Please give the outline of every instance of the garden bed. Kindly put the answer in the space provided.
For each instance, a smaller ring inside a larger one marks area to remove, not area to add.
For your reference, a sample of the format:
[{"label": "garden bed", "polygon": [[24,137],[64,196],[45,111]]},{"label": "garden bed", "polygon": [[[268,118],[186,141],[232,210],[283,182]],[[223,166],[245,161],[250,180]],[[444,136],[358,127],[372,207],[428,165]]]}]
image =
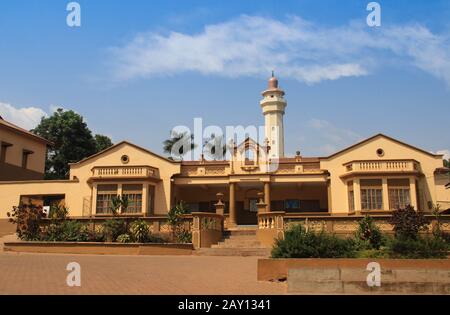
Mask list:
[{"label": "garden bed", "polygon": [[111,243],[89,242],[8,242],[4,244],[4,251],[11,252],[37,253],[70,254],[113,255],[191,255],[194,249],[192,244],[160,243]]}]

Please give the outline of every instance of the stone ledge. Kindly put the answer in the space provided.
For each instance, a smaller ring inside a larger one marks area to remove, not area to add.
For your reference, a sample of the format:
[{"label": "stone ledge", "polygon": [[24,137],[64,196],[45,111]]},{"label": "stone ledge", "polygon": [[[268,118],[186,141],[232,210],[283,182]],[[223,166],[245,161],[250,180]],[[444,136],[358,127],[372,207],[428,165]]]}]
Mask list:
[{"label": "stone ledge", "polygon": [[[289,293],[318,294],[450,294],[450,259],[325,259],[259,259],[257,273],[259,281],[274,281],[287,280]],[[367,265],[372,262],[380,263],[380,286],[368,287],[367,278],[371,271],[367,271]]]},{"label": "stone ledge", "polygon": [[68,254],[79,254],[102,255],[191,255],[194,249],[192,244],[160,243],[108,243],[86,242],[5,242],[3,251],[8,252],[37,253]]},{"label": "stone ledge", "polygon": [[363,259],[317,259],[311,258],[299,259],[295,258],[289,259],[274,259],[269,258],[258,260],[257,277],[258,281],[277,281],[287,279],[289,269],[316,268],[329,269],[329,268],[350,269],[360,269],[365,270],[369,262],[379,262],[382,268],[382,274],[388,270],[419,270],[424,271],[428,269],[436,269],[450,272],[450,259]]}]

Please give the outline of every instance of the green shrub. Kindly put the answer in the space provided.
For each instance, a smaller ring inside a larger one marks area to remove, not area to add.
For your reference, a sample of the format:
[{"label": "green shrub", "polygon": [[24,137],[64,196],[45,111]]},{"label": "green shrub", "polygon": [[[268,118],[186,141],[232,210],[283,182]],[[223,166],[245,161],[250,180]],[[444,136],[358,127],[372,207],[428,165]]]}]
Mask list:
[{"label": "green shrub", "polygon": [[391,258],[407,258],[414,259],[437,258],[446,258],[447,256],[449,247],[443,239],[434,237],[417,238],[417,239],[408,238],[396,237],[389,242],[388,250]]},{"label": "green shrub", "polygon": [[132,241],[131,237],[127,234],[122,234],[117,237],[117,242],[122,243],[131,243]]},{"label": "green shrub", "polygon": [[286,231],[284,239],[278,239],[272,251],[272,258],[336,258],[353,257],[355,253],[353,248],[354,244],[352,240],[339,238],[335,235],[329,234],[323,231],[319,233],[310,232],[306,232],[304,228],[300,225],[293,225],[290,229]]},{"label": "green shrub", "polygon": [[74,220],[70,220],[68,221],[64,221],[61,225],[61,230],[62,240],[65,241],[81,242],[85,242],[89,240],[89,234],[87,226],[86,226],[80,222]]},{"label": "green shrub", "polygon": [[67,207],[58,205],[51,205],[49,213],[48,218],[54,220],[63,220],[67,219],[68,214],[68,210]]},{"label": "green shrub", "polygon": [[149,227],[147,223],[145,221],[141,220],[136,220],[138,221],[134,221],[131,225],[130,231],[134,241],[142,243],[147,242],[149,235]]},{"label": "green shrub", "polygon": [[89,234],[88,227],[80,222],[73,220],[64,220],[56,224],[52,223],[47,227],[45,232],[43,235],[42,240],[49,241],[55,241],[78,242],[85,242],[89,240]]},{"label": "green shrub", "polygon": [[103,224],[103,231],[106,241],[111,242],[115,241],[119,235],[123,234],[127,234],[127,226],[125,221],[120,219],[108,219],[110,220],[106,220]]},{"label": "green shrub", "polygon": [[390,219],[389,218],[389,223],[394,226],[394,230],[396,237],[404,239],[418,239],[420,231],[426,231],[429,220],[420,212],[415,211],[414,208],[408,205],[405,209],[399,209],[394,211]]},{"label": "green shrub", "polygon": [[361,250],[356,253],[356,257],[354,258],[378,258],[380,259],[384,258],[385,259],[390,258],[388,249],[382,248],[380,249],[371,249]]},{"label": "green shrub", "polygon": [[167,243],[167,240],[161,236],[159,235],[149,234],[148,241],[150,243]]},{"label": "green shrub", "polygon": [[[170,210],[168,214],[168,223],[171,227],[172,233],[172,238],[177,241],[179,240],[179,235],[185,234],[186,232],[185,228],[184,227],[184,222],[183,215],[189,213],[189,209],[186,204],[182,201],[181,201],[177,204],[171,209]],[[180,236],[183,237],[185,236]]]},{"label": "green shrub", "polygon": [[24,204],[17,207],[13,207],[12,213],[8,212],[9,222],[10,222],[16,225],[16,231],[17,235],[21,240],[30,241],[40,240],[42,236],[42,228],[41,230],[42,221],[45,217],[42,206],[36,206],[32,204]]},{"label": "green shrub", "polygon": [[182,230],[177,236],[177,242],[180,243],[192,243],[192,233],[190,231]]},{"label": "green shrub", "polygon": [[355,242],[360,249],[378,249],[382,246],[384,242],[383,237],[381,231],[375,223],[372,217],[366,215],[363,219],[359,221],[358,229],[355,234]]}]

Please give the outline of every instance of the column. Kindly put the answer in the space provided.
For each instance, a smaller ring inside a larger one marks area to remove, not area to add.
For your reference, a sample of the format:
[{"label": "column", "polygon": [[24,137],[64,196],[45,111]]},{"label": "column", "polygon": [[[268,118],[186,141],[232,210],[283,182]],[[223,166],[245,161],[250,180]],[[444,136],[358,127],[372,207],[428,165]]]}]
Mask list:
[{"label": "column", "polygon": [[148,190],[148,185],[146,182],[144,185],[143,183],[142,200],[142,212],[144,216],[147,216],[148,214],[148,194],[149,188]]},{"label": "column", "polygon": [[266,211],[269,212],[271,211],[271,207],[270,188],[270,182],[265,182],[264,185],[264,202],[266,205]]},{"label": "column", "polygon": [[360,180],[357,178],[356,177],[353,181],[354,198],[355,206],[355,210],[356,214],[360,214],[361,212],[361,197]]},{"label": "column", "polygon": [[386,177],[383,177],[382,180],[382,194],[383,210],[391,210],[390,207],[389,200],[388,181]]},{"label": "column", "polygon": [[[121,199],[122,197],[122,184],[118,184],[117,196],[118,195]],[[118,213],[122,214],[123,211],[122,206],[119,210],[118,208]]]},{"label": "column", "polygon": [[416,191],[417,193],[416,185],[416,181],[414,177],[410,177],[409,179],[410,193],[410,204],[416,211],[418,210],[417,203],[417,196]]},{"label": "column", "polygon": [[332,197],[331,186],[331,182],[332,181],[328,180],[327,185],[327,201],[328,209],[328,213],[332,213]]},{"label": "column", "polygon": [[236,216],[235,197],[235,183],[230,183],[229,203],[229,221],[228,226],[233,227],[231,226],[236,226]]},{"label": "column", "polygon": [[96,214],[97,212],[96,206],[97,204],[97,183],[95,183],[93,184],[92,193],[92,200],[91,204],[90,215]]}]

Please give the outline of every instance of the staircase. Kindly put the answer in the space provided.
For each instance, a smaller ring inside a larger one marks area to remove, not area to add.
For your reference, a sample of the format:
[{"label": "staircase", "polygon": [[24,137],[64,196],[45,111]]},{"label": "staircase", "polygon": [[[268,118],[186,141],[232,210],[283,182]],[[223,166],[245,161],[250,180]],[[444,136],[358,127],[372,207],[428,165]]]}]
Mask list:
[{"label": "staircase", "polygon": [[252,227],[240,227],[230,230],[225,230],[223,239],[218,244],[214,245],[210,248],[203,248],[196,250],[196,255],[207,256],[251,256],[266,257],[270,256],[271,249],[262,246],[256,237],[256,233],[257,227],[250,226]]}]

